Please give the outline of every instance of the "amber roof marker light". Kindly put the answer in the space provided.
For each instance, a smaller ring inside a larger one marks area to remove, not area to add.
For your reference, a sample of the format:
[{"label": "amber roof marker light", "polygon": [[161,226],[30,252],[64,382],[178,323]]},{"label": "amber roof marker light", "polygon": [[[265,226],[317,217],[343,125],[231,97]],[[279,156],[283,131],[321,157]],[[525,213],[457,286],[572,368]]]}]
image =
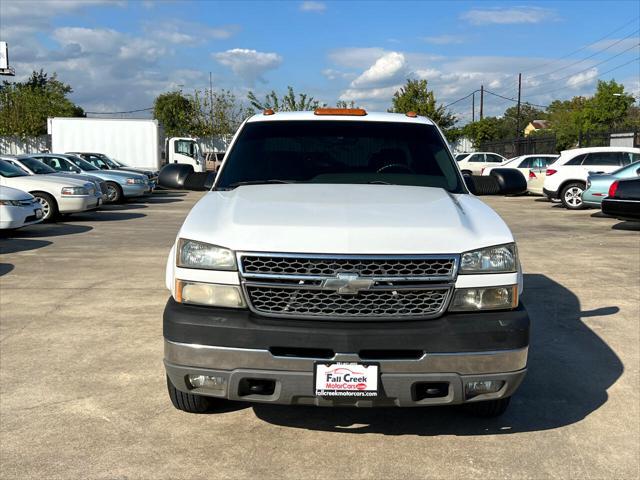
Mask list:
[{"label": "amber roof marker light", "polygon": [[317,108],[314,112],[315,115],[327,115],[350,116],[366,116],[367,114],[366,110],[358,108]]},{"label": "amber roof marker light", "polygon": [[418,117],[417,113],[413,111],[410,111],[406,112],[406,114],[407,117],[416,118]]},{"label": "amber roof marker light", "polygon": [[276,114],[274,113],[276,112],[272,109],[268,108],[263,110],[263,115],[267,116]]}]

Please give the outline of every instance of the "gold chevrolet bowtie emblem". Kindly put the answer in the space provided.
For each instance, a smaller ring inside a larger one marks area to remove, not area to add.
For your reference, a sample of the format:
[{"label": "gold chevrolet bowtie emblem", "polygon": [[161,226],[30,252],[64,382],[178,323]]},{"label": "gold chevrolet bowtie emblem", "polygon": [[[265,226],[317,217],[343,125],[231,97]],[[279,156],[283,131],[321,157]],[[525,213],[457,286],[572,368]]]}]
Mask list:
[{"label": "gold chevrolet bowtie emblem", "polygon": [[331,278],[327,279],[322,282],[322,288],[335,291],[340,294],[355,294],[362,290],[370,289],[374,285],[374,280],[359,277],[359,275],[352,273],[338,273],[335,278]]}]

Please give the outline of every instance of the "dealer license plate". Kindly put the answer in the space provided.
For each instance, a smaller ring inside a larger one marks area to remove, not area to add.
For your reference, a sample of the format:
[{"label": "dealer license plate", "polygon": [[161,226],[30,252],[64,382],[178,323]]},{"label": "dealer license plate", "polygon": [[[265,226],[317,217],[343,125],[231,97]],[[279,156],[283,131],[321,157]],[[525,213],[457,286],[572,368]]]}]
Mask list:
[{"label": "dealer license plate", "polygon": [[378,396],[379,366],[376,364],[350,363],[315,363],[314,387],[316,396],[331,397],[373,397]]}]

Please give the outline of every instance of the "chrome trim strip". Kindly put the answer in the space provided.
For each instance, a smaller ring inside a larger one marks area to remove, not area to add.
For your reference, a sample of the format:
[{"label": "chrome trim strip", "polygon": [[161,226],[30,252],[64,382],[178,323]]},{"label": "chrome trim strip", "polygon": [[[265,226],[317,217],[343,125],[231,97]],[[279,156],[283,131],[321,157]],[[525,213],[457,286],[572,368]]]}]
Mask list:
[{"label": "chrome trim strip", "polygon": [[[256,287],[275,288],[303,290],[335,291],[335,289],[312,284],[306,285],[302,284],[282,283],[269,282],[269,283],[251,281],[242,282],[246,287]],[[441,284],[403,285],[383,285],[375,286],[361,291],[383,291],[406,290],[418,291],[429,290],[443,290],[452,288],[452,284]],[[380,281],[376,279],[375,281]]]},{"label": "chrome trim strip", "polygon": [[[164,339],[164,357],[166,362],[189,367],[226,370],[247,369],[312,372],[315,361],[348,362],[372,361],[360,359],[357,353],[337,353],[331,358],[283,357],[274,356],[268,350],[258,349],[248,349],[179,343]],[[469,375],[517,371],[527,367],[528,347],[519,349],[481,352],[437,353],[427,353],[418,359],[375,360],[380,366],[381,373],[454,373]]]}]

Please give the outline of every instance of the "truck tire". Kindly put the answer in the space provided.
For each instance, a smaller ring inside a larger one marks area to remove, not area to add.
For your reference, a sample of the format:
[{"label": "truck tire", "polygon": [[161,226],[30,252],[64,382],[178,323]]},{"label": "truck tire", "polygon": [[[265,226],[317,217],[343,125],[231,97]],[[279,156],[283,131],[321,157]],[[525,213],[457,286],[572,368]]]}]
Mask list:
[{"label": "truck tire", "polygon": [[490,400],[467,404],[466,406],[469,412],[473,415],[479,417],[488,418],[497,417],[503,414],[507,409],[509,405],[511,396],[499,399]]},{"label": "truck tire", "polygon": [[54,197],[46,192],[34,191],[35,192],[30,192],[35,198],[37,202],[41,205],[43,212],[43,223],[53,221],[57,217],[59,213],[57,203]]},{"label": "truck tire", "polygon": [[171,382],[167,375],[167,387],[170,398],[173,405],[176,409],[189,413],[204,413],[209,412],[212,406],[212,402],[209,397],[183,392],[177,389]]},{"label": "truck tire", "polygon": [[106,203],[117,203],[121,202],[123,198],[123,194],[121,186],[115,182],[108,181],[106,182],[107,188],[107,198]]},{"label": "truck tire", "polygon": [[484,195],[494,195],[500,193],[500,187],[496,179],[492,176],[472,176],[472,180],[475,186],[475,194],[479,196]]},{"label": "truck tire", "polygon": [[183,189],[187,176],[194,173],[193,166],[185,164],[172,163],[165,166],[160,170],[157,181],[158,185],[171,189]]},{"label": "truck tire", "polygon": [[527,181],[522,173],[518,169],[502,168],[493,168],[490,172],[490,176],[495,178],[499,186],[500,193],[506,195],[516,195],[525,193],[527,190]]},{"label": "truck tire", "polygon": [[564,207],[571,210],[579,210],[585,208],[582,199],[582,195],[586,187],[585,183],[579,182],[571,182],[564,186],[561,191],[560,195],[560,199]]}]

